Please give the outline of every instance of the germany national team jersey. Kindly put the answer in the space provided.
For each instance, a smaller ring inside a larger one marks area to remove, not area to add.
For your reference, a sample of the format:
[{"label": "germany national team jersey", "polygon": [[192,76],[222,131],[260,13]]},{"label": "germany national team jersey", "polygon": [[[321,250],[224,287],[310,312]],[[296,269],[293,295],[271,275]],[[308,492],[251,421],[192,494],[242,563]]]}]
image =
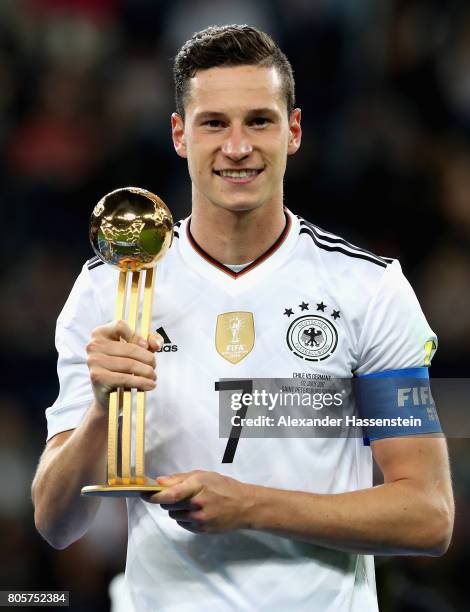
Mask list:
[{"label": "germany national team jersey", "polygon": [[[437,342],[397,261],[379,257],[286,212],[286,229],[269,251],[237,273],[212,259],[191,237],[190,218],[178,223],[171,250],[157,268],[152,328],[163,336],[165,344],[157,357],[158,388],[148,394],[146,438],[147,472],[150,477],[197,469],[216,471],[248,483],[278,488],[319,493],[338,493],[372,487],[372,455],[361,438],[240,438],[232,462],[222,462],[228,440],[219,437],[219,398],[214,384],[222,378],[307,378],[318,374],[345,379],[385,371],[398,371],[430,365],[429,345]],[[218,611],[241,610],[256,612],[320,610],[326,612],[377,610],[372,556],[340,552],[254,530],[245,530],[212,536],[193,534],[179,527],[161,507],[133,498],[128,500],[129,528],[126,582],[136,610]],[[60,392],[55,404],[47,410],[48,436],[77,427],[93,399],[84,350],[94,328],[113,319],[118,272],[94,258],[85,265],[58,320],[56,338]]]}]

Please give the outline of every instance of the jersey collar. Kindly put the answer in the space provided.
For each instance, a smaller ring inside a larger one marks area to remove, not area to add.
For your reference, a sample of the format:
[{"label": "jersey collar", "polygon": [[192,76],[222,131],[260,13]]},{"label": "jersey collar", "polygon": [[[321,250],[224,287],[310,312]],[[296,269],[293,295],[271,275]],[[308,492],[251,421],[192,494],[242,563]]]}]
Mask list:
[{"label": "jersey collar", "polygon": [[213,258],[198,245],[192,236],[190,230],[190,217],[184,220],[179,230],[179,237],[178,244],[180,252],[187,265],[207,278],[230,287],[240,289],[259,279],[260,275],[264,275],[280,266],[296,244],[299,232],[299,220],[285,207],[286,224],[282,233],[273,245],[264,253],[239,272],[235,272]]},{"label": "jersey collar", "polygon": [[235,272],[227,266],[221,263],[212,257],[200,247],[191,234],[190,225],[191,219],[189,218],[186,225],[186,236],[193,249],[210,264],[216,267],[220,270],[234,279],[237,279],[246,274],[258,266],[282,246],[289,233],[292,222],[290,217],[285,211],[286,224],[281,234],[274,244],[266,251],[239,272]]}]

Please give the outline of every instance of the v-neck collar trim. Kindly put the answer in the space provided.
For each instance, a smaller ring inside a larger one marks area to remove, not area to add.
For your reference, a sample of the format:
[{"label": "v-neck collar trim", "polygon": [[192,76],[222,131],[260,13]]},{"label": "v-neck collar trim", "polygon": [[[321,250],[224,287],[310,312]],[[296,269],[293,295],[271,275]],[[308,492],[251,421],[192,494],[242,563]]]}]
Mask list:
[{"label": "v-neck collar trim", "polygon": [[196,242],[191,233],[190,228],[191,217],[188,218],[186,226],[186,235],[189,243],[194,250],[204,259],[213,266],[226,274],[235,280],[241,277],[257,267],[277,251],[285,241],[291,229],[292,225],[291,217],[286,210],[284,212],[286,220],[285,226],[279,238],[273,243],[270,248],[244,268],[238,272],[234,271],[227,266],[219,262],[210,255]]}]

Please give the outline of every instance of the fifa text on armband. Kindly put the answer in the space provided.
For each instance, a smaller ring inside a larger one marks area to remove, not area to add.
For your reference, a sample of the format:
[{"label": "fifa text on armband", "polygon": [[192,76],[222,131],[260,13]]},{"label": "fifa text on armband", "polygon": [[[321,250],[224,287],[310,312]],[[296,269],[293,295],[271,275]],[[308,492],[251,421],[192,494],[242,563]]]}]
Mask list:
[{"label": "fifa text on armband", "polygon": [[431,393],[429,387],[425,386],[420,387],[402,388],[397,388],[397,403],[399,407],[403,407],[411,402],[414,406],[427,405],[431,400]]}]

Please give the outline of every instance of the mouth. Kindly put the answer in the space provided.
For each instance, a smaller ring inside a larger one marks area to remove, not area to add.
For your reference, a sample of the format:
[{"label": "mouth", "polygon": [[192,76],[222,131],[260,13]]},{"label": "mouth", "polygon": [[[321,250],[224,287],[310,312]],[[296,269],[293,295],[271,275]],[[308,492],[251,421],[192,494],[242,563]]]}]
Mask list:
[{"label": "mouth", "polygon": [[214,170],[213,172],[222,179],[228,182],[236,184],[244,184],[252,182],[264,171],[264,168],[260,169],[241,169],[237,170],[229,169]]}]

